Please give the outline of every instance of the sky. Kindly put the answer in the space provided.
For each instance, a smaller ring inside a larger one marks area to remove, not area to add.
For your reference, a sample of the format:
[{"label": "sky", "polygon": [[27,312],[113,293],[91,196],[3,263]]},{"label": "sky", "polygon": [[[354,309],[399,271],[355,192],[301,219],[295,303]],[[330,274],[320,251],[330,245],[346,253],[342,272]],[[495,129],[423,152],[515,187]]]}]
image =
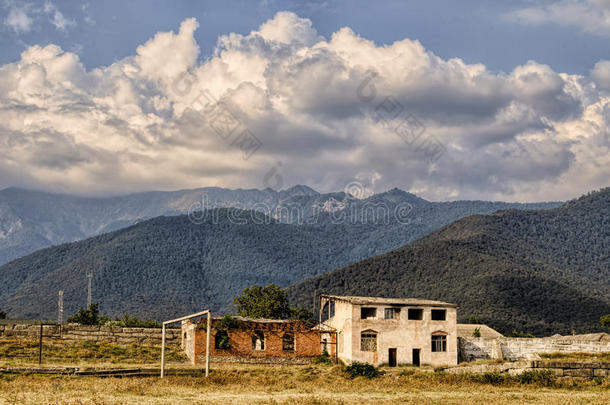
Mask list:
[{"label": "sky", "polygon": [[610,184],[610,0],[515,1],[511,2],[471,1],[128,1],[81,2],[0,0],[0,188],[12,186],[83,195],[112,195],[151,190],[170,190],[211,186],[234,188],[285,188],[302,183],[321,191],[339,191],[358,183],[373,193],[397,187],[431,200],[475,199],[517,201],[567,200]]}]

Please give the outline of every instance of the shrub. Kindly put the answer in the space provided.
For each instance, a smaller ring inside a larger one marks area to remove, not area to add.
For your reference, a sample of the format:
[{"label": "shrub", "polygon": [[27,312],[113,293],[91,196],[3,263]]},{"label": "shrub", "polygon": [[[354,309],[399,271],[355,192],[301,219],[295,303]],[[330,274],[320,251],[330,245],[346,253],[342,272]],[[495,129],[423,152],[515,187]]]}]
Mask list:
[{"label": "shrub", "polygon": [[0,319],[6,319],[6,312],[0,310]]},{"label": "shrub", "polygon": [[479,324],[479,321],[477,317],[473,315],[471,315],[469,319],[469,323],[472,324]]},{"label": "shrub", "polygon": [[67,320],[67,322],[71,322],[78,323],[82,325],[102,325],[109,321],[107,317],[103,315],[100,316],[99,312],[98,303],[92,303],[89,307],[85,308],[80,308],[77,313],[70,316]]},{"label": "shrub", "polygon": [[122,318],[117,317],[113,320],[110,320],[104,323],[104,325],[109,326],[132,327],[155,328],[161,328],[161,323],[152,319],[148,319],[144,320],[132,315],[128,314],[124,314]]},{"label": "shrub", "polygon": [[480,336],[481,338],[480,327],[477,327],[473,332],[473,337],[479,338]]},{"label": "shrub", "polygon": [[333,362],[332,361],[328,352],[326,351],[323,352],[323,353],[315,357],[313,363],[316,364],[325,364],[329,365]]},{"label": "shrub", "polygon": [[504,384],[507,380],[507,376],[496,371],[493,372],[487,372],[481,375],[480,378],[481,382],[494,385]]},{"label": "shrub", "polygon": [[226,330],[235,329],[239,328],[240,324],[240,321],[236,318],[230,315],[224,315],[217,325],[215,325],[218,330]]},{"label": "shrub", "polygon": [[529,333],[522,332],[514,330],[513,330],[509,337],[526,338],[535,338],[535,336]]},{"label": "shrub", "polygon": [[215,342],[216,348],[223,350],[227,350],[230,349],[230,342],[228,334],[223,330],[219,330],[216,335],[215,337],[216,341]]},{"label": "shrub", "polygon": [[610,314],[607,314],[600,317],[600,325],[604,328],[606,328],[610,329]]},{"label": "shrub", "polygon": [[350,378],[354,378],[360,376],[368,378],[374,378],[379,376],[380,374],[377,368],[370,364],[361,362],[353,362],[344,368],[344,371],[349,374]]},{"label": "shrub", "polygon": [[551,385],[555,381],[556,377],[552,371],[543,369],[541,370],[527,370],[516,376],[516,379],[522,384],[537,384],[547,386]]}]

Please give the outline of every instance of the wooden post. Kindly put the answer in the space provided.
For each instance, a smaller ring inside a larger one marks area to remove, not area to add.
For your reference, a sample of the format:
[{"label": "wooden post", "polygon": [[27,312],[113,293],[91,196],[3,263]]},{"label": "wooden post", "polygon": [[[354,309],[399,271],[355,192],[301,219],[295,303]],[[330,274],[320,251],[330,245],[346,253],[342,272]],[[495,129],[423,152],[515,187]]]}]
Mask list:
[{"label": "wooden post", "polygon": [[163,323],[162,328],[162,346],[161,361],[161,365],[160,378],[163,378],[164,376],[165,355],[165,339],[166,327],[165,323]]},{"label": "wooden post", "polygon": [[43,333],[43,324],[41,321],[40,328],[39,347],[39,358],[38,362],[39,366],[41,365],[42,361],[42,351]]},{"label": "wooden post", "polygon": [[208,311],[207,318],[206,340],[206,366],[205,374],[207,378],[209,374],[210,356],[211,326],[211,318],[212,316],[210,311]]}]

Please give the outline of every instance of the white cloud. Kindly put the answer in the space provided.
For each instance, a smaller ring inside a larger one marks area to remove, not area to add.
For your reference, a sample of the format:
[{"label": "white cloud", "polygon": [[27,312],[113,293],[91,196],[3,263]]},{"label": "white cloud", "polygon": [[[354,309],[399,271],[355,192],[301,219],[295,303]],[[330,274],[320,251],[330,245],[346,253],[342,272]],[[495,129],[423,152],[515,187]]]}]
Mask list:
[{"label": "white cloud", "polygon": [[9,10],[3,24],[13,29],[14,33],[21,34],[27,33],[36,28],[36,24],[39,24],[42,17],[47,16],[47,21],[60,31],[67,31],[68,28],[74,27],[76,23],[74,20],[66,18],[60,10],[51,2],[47,0],[43,4],[42,8],[35,3],[24,1],[17,1],[5,0],[3,7]]},{"label": "white cloud", "polygon": [[26,33],[30,31],[32,27],[34,20],[30,15],[31,11],[31,5],[27,3],[21,4],[5,3],[5,7],[8,5],[9,10],[7,15],[4,21],[4,24],[12,29],[17,33]]},{"label": "white cloud", "polygon": [[606,36],[610,35],[610,0],[561,0],[559,1],[546,2],[545,4],[520,9],[510,13],[508,17],[530,24],[541,24],[552,23],[577,27],[586,32],[597,35]]},{"label": "white cloud", "polygon": [[70,20],[65,17],[54,4],[47,0],[44,4],[44,12],[50,16],[50,23],[55,26],[56,30],[65,31],[69,28],[76,25],[76,23],[74,20]]},{"label": "white cloud", "polygon": [[[278,165],[285,185],[304,183],[323,190],[340,190],[352,180],[365,181],[378,192],[395,186],[413,190],[429,198],[489,198],[511,200],[566,199],[607,184],[610,172],[609,105],[606,64],[600,62],[588,77],[555,72],[550,67],[532,61],[509,72],[494,73],[481,64],[468,65],[459,59],[443,60],[409,38],[381,47],[344,27],[327,39],[319,36],[309,21],[290,13],[281,13],[248,35],[230,34],[220,37],[214,57],[198,62],[199,48],[193,36],[198,25],[195,19],[185,19],[177,32],[159,32],[132,55],[113,64],[87,71],[77,56],[54,45],[29,47],[17,62],[0,66],[0,186],[13,185],[94,194],[206,186],[241,187],[262,187],[265,174]],[[445,154],[432,164],[412,137],[401,138],[393,128],[399,122],[390,120],[388,127],[378,116],[394,101],[426,127],[421,139],[438,139],[447,149]],[[221,122],[205,104],[218,100],[240,121],[233,133],[217,131]],[[242,133],[246,128],[263,143],[249,159],[244,159]]]}]

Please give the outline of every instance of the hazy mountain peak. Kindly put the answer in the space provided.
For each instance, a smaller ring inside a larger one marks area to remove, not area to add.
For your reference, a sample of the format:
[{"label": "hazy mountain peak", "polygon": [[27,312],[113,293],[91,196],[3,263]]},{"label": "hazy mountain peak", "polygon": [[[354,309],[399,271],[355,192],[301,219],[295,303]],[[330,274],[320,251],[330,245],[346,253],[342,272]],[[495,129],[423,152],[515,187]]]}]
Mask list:
[{"label": "hazy mountain peak", "polygon": [[320,193],[308,186],[304,185],[296,185],[294,186],[282,191],[288,194],[293,196],[300,195],[312,196],[319,195]]},{"label": "hazy mountain peak", "polygon": [[395,188],[379,194],[375,195],[369,198],[382,198],[394,202],[394,203],[407,202],[414,205],[425,204],[429,203],[428,201],[421,198],[416,195],[406,191],[400,189],[395,187]]}]

